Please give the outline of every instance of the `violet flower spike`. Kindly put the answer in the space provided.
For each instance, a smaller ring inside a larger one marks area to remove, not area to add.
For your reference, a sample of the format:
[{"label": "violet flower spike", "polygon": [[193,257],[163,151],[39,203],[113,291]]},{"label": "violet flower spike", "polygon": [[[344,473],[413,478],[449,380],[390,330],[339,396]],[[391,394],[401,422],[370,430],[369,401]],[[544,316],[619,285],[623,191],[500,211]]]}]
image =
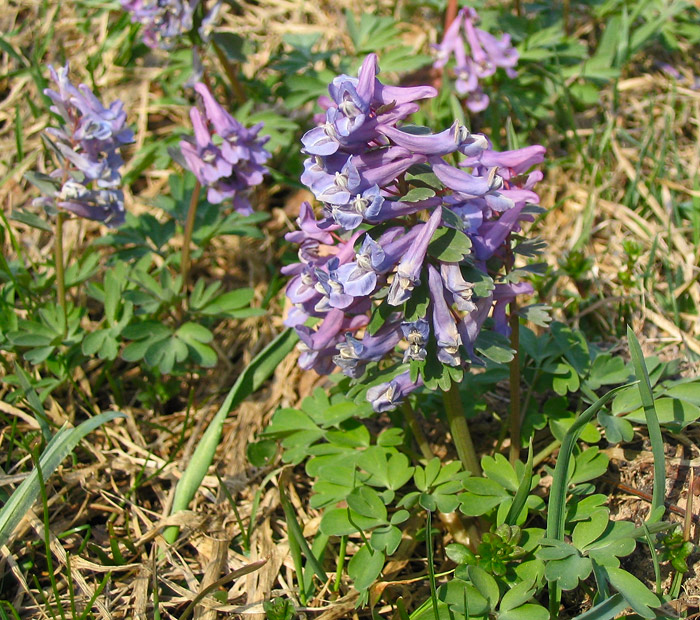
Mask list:
[{"label": "violet flower spike", "polygon": [[50,75],[58,87],[58,92],[47,88],[44,93],[54,102],[50,109],[61,117],[61,126],[46,129],[51,144],[60,159],[61,167],[50,174],[53,178],[62,179],[61,184],[56,183],[56,192],[33,201],[37,205],[46,206],[53,205],[82,217],[99,221],[113,227],[122,224],[125,218],[123,191],[117,189],[121,182],[120,168],[123,163],[119,150],[124,145],[133,141],[133,132],[126,125],[126,115],[121,101],[116,101],[105,107],[86,85],[81,84],[76,88],[69,80],[69,65],[57,69],[49,66]]},{"label": "violet flower spike", "polygon": [[192,29],[194,12],[200,0],[121,0],[122,7],[132,14],[132,22],[138,22],[145,26],[143,33],[144,43],[152,48],[170,49],[175,46],[180,37]]},{"label": "violet flower spike", "polygon": [[[195,135],[194,143],[184,139],[180,144],[181,150],[188,167],[195,175],[202,186],[207,187],[207,200],[213,204],[218,204],[228,199],[232,200],[234,208],[240,213],[249,214],[253,212],[247,194],[251,188],[261,183],[267,170],[264,164],[271,155],[262,147],[270,137],[257,138],[262,124],[247,128],[237,121],[218,103],[205,85],[198,82],[194,88],[201,97],[205,111],[193,107],[190,113]],[[222,140],[215,143],[213,137],[216,133]]]}]

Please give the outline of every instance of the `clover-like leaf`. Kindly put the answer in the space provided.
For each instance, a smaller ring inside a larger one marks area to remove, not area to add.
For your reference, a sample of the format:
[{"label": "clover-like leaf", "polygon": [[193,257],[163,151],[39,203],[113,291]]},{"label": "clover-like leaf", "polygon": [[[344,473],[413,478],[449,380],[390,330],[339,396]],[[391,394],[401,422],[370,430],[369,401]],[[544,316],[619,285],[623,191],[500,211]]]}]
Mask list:
[{"label": "clover-like leaf", "polygon": [[657,614],[652,609],[661,605],[658,597],[644,584],[638,579],[623,569],[610,567],[606,569],[607,575],[611,585],[621,593],[632,609],[644,618],[656,618]]},{"label": "clover-like leaf", "polygon": [[367,545],[364,545],[352,558],[348,565],[348,574],[353,580],[354,587],[358,590],[362,591],[370,587],[380,574],[385,562],[385,556],[381,551],[373,550]]}]

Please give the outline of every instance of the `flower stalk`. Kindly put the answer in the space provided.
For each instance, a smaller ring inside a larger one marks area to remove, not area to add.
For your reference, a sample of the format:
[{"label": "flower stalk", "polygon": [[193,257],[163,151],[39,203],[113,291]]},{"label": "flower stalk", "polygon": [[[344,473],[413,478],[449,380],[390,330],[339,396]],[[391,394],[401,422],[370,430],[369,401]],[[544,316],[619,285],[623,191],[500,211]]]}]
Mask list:
[{"label": "flower stalk", "polygon": [[197,180],[194,187],[190,201],[185,225],[181,263],[182,284],[183,292],[186,292],[188,287],[190,264],[190,248],[194,227],[201,188],[201,183]]},{"label": "flower stalk", "polygon": [[223,67],[237,103],[241,104],[246,101],[245,91],[238,78],[237,64],[232,63],[218,44],[212,40],[212,44],[217,57]]},{"label": "flower stalk", "polygon": [[473,476],[481,476],[481,469],[463,409],[459,392],[459,387],[457,383],[453,382],[449,390],[443,392],[443,400],[453,441],[460,459],[465,469],[469,471]]},{"label": "flower stalk", "polygon": [[57,302],[62,311],[63,317],[63,337],[65,338],[67,334],[67,303],[65,285],[64,263],[63,250],[63,224],[65,217],[64,213],[58,211],[56,222],[54,251],[56,255],[54,256],[56,281]]},{"label": "flower stalk", "polygon": [[415,411],[409,402],[404,402],[401,407],[407,424],[418,446],[423,457],[428,460],[433,458],[434,454],[426,437],[420,425]]},{"label": "flower stalk", "polygon": [[512,466],[519,460],[520,456],[521,415],[520,392],[520,373],[519,350],[519,318],[517,314],[518,305],[515,299],[509,305],[510,314],[509,321],[511,332],[511,347],[515,352],[514,356],[510,363],[510,444],[509,459]]}]

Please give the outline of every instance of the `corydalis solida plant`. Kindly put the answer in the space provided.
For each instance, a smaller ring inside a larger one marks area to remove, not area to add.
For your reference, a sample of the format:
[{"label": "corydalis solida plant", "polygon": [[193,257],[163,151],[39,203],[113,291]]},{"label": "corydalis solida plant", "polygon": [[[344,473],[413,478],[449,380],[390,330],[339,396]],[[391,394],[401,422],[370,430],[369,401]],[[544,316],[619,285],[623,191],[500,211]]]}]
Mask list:
[{"label": "corydalis solida plant", "polygon": [[219,204],[231,198],[236,211],[245,214],[250,214],[252,209],[247,192],[253,187],[261,183],[267,170],[264,164],[271,155],[264,147],[269,137],[257,137],[264,123],[247,128],[235,119],[219,104],[205,85],[199,82],[194,88],[200,97],[201,107],[194,106],[189,113],[194,129],[194,140],[184,140],[180,143],[181,151],[187,165],[202,186],[207,188],[207,198],[211,204]]},{"label": "corydalis solida plant", "polygon": [[133,22],[141,23],[144,27],[143,32],[143,39],[145,44],[152,48],[170,49],[175,46],[181,37],[191,31],[193,27],[195,11],[200,3],[200,0],[121,0],[122,7],[131,14]]},{"label": "corydalis solida plant", "polygon": [[[300,262],[283,268],[291,277],[286,294],[294,306],[285,322],[295,327],[301,341],[299,363],[303,368],[329,374],[336,367],[367,387],[366,396],[376,411],[391,410],[420,385],[446,390],[461,378],[469,364],[483,362],[475,344],[489,317],[495,333],[509,334],[507,307],[517,296],[533,290],[513,272],[513,240],[523,221],[531,221],[533,208],[540,200],[532,188],[543,176],[539,171],[523,176],[533,165],[543,161],[544,148],[538,145],[510,152],[495,152],[484,135],[473,135],[458,123],[440,133],[401,123],[419,108],[416,101],[437,95],[432,86],[394,87],[380,83],[376,56],[371,53],[363,63],[357,78],[340,75],[329,85],[330,98],[321,102],[326,111],[322,124],[301,138],[308,157],[301,179],[324,207],[318,220],[310,204],[303,203],[298,221],[299,229],[285,237],[298,245]],[[462,155],[459,167],[449,164],[444,157]],[[306,320],[316,318],[318,324],[311,328]]]},{"label": "corydalis solida plant", "polygon": [[517,75],[514,68],[518,60],[518,54],[510,41],[510,35],[504,33],[500,39],[477,27],[479,19],[477,12],[468,6],[459,11],[455,19],[447,29],[442,42],[434,46],[437,51],[437,59],[433,66],[437,69],[442,69],[454,55],[455,63],[454,68],[456,76],[455,88],[458,94],[467,97],[467,106],[473,112],[480,112],[488,107],[489,98],[483,91],[480,81],[494,74],[499,67],[504,68],[508,77],[513,78]]},{"label": "corydalis solida plant", "polygon": [[133,141],[133,132],[126,125],[126,115],[121,101],[117,100],[105,108],[88,87],[81,83],[77,88],[68,80],[69,66],[57,69],[49,66],[50,74],[57,86],[57,90],[45,89],[45,93],[52,101],[51,111],[59,117],[61,126],[48,128],[45,137],[58,159],[60,166],[43,179],[40,187],[46,195],[34,201],[38,205],[63,209],[81,217],[100,221],[110,226],[117,226],[123,223],[125,216],[120,170],[123,162],[120,152],[122,146]]}]

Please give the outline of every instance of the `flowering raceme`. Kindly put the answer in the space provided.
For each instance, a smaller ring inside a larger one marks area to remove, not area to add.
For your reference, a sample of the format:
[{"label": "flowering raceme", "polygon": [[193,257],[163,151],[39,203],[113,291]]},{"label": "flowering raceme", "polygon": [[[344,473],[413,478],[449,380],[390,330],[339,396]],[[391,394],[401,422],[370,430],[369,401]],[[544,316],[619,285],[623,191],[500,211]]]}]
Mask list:
[{"label": "flowering raceme", "polygon": [[[232,198],[235,209],[242,214],[250,214],[252,210],[247,194],[249,189],[261,183],[267,170],[264,165],[271,155],[264,147],[269,137],[257,137],[264,123],[259,123],[250,128],[244,126],[230,115],[216,100],[204,84],[198,83],[194,88],[201,97],[203,109],[192,107],[190,115],[194,129],[194,140],[183,140],[180,144],[182,154],[188,167],[195,175],[201,185],[208,188],[207,198],[210,203],[217,204]],[[213,136],[218,136],[216,142]]]},{"label": "flowering raceme", "polygon": [[461,9],[445,33],[442,43],[434,46],[437,50],[437,59],[434,64],[435,69],[442,69],[454,55],[456,78],[455,88],[460,95],[467,96],[467,105],[472,112],[480,112],[487,108],[490,98],[483,92],[479,80],[493,75],[499,67],[504,68],[508,76],[512,78],[517,76],[514,68],[518,60],[518,54],[511,44],[509,35],[505,34],[499,39],[475,26],[479,19],[477,12],[473,8],[466,7]]},{"label": "flowering raceme", "polygon": [[145,44],[152,48],[169,49],[175,45],[178,39],[192,29],[194,13],[201,0],[121,0],[122,7],[132,15],[132,21],[144,25],[143,37]]},{"label": "flowering raceme", "polygon": [[59,207],[82,217],[100,221],[110,226],[117,226],[123,223],[125,217],[123,193],[119,188],[121,181],[120,167],[123,163],[119,150],[122,146],[133,141],[133,132],[126,125],[126,115],[121,101],[115,101],[106,109],[86,85],[80,84],[77,88],[68,80],[69,66],[56,70],[50,66],[50,74],[57,86],[57,91],[46,89],[45,94],[54,102],[50,109],[61,119],[61,127],[46,129],[48,141],[62,165],[50,174],[42,188],[53,187],[52,191],[44,190],[47,195],[34,201],[38,205]]},{"label": "flowering raceme", "polygon": [[[282,269],[291,278],[286,293],[293,307],[286,320],[300,335],[300,367],[325,374],[336,368],[368,387],[366,396],[376,411],[390,410],[419,386],[448,389],[470,363],[483,363],[477,340],[488,320],[496,333],[509,334],[506,309],[517,295],[532,292],[530,284],[518,281],[518,271],[513,269],[514,242],[522,221],[531,221],[539,198],[532,188],[543,176],[537,171],[522,177],[534,164],[543,162],[544,148],[539,145],[508,152],[495,152],[484,135],[474,135],[457,123],[441,133],[403,123],[419,107],[416,101],[437,95],[431,86],[405,88],[383,85],[377,78],[377,57],[371,53],[364,61],[357,78],[340,75],[329,85],[330,99],[324,99],[325,115],[322,124],[303,135],[304,152],[309,155],[301,179],[323,206],[319,219],[308,202],[303,204],[297,221],[299,229],[286,235],[287,240],[299,246],[299,261]],[[447,162],[445,157],[461,159],[459,168]]]}]

